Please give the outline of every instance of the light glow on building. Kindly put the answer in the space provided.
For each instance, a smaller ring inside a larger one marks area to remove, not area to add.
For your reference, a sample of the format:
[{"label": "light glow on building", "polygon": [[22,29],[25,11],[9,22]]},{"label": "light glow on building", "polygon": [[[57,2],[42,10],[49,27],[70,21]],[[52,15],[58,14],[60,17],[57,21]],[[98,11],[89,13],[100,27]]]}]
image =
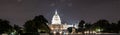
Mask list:
[{"label": "light glow on building", "polygon": [[52,19],[52,24],[61,24],[61,20],[59,15],[58,14],[56,9],[55,14]]},{"label": "light glow on building", "polygon": [[66,23],[61,23],[61,20],[59,15],[56,9],[54,16],[53,14],[53,17],[51,22],[53,23],[49,24],[49,28],[50,27],[52,33],[58,33],[56,32],[60,33],[64,33],[68,32],[67,29],[69,27],[75,27],[76,29],[76,26],[74,25],[70,25]]}]

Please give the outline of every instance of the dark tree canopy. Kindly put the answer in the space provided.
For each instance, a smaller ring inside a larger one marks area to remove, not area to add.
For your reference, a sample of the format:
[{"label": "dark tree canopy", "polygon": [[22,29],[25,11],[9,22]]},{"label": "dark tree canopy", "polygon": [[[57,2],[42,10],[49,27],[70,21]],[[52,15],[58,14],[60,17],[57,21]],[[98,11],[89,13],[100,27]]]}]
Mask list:
[{"label": "dark tree canopy", "polygon": [[[27,21],[24,25],[24,26],[26,30],[26,31],[31,32],[39,32],[37,31],[44,32],[50,32],[50,29],[47,24],[48,22],[43,15],[38,15],[40,16],[37,16],[32,20]],[[32,30],[34,31],[31,31]]]},{"label": "dark tree canopy", "polygon": [[44,16],[42,15],[38,15],[40,16],[37,16],[32,20],[37,21],[44,23],[48,23],[48,22]]},{"label": "dark tree canopy", "polygon": [[37,28],[39,28],[39,29],[44,31],[45,29],[47,33],[48,32],[49,32],[50,29],[47,24],[48,22],[46,18],[42,15],[38,15],[40,16],[36,16],[33,20],[34,21]]},{"label": "dark tree canopy", "polygon": [[78,27],[81,28],[83,27],[83,24],[85,24],[85,21],[83,20],[82,19],[79,23]]},{"label": "dark tree canopy", "polygon": [[118,22],[118,26],[117,26],[119,30],[120,33],[120,19]]},{"label": "dark tree canopy", "polygon": [[71,33],[72,32],[72,28],[74,27],[70,27],[66,29],[69,31],[67,32]]},{"label": "dark tree canopy", "polygon": [[118,24],[120,27],[120,21],[119,19]]},{"label": "dark tree canopy", "polygon": [[102,19],[103,20],[98,20],[97,22],[92,25],[94,25],[94,29],[98,28],[103,29],[101,32],[107,32],[111,30],[109,30],[110,28],[110,24],[108,20]]},{"label": "dark tree canopy", "polygon": [[83,35],[84,35],[85,27],[85,21],[83,20],[81,20],[78,25],[78,30],[76,31],[81,32],[82,32]]},{"label": "dark tree canopy", "polygon": [[17,31],[18,31],[22,28],[18,26],[19,25],[14,24],[13,28]]},{"label": "dark tree canopy", "polygon": [[94,24],[95,26],[99,26],[103,28],[103,27],[107,27],[110,23],[109,24],[108,20],[102,19],[103,20],[99,20],[95,23]]},{"label": "dark tree canopy", "polygon": [[11,31],[12,31],[12,26],[10,25],[8,20],[4,20],[0,19],[0,33],[7,33]]},{"label": "dark tree canopy", "polygon": [[37,29],[35,23],[31,20],[27,21],[24,25],[25,31],[28,32],[37,32]]},{"label": "dark tree canopy", "polygon": [[13,28],[16,32],[15,35],[19,35],[21,33],[20,30],[21,32],[21,27],[17,26],[19,25],[14,24]]}]

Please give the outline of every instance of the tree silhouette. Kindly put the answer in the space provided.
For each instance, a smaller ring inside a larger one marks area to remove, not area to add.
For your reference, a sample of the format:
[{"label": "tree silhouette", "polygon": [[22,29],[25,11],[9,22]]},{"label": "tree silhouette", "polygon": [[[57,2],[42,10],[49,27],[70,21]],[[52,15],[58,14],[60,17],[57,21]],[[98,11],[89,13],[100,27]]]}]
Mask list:
[{"label": "tree silhouette", "polygon": [[85,30],[90,30],[90,29],[92,26],[92,24],[88,23],[86,23],[85,26]]},{"label": "tree silhouette", "polygon": [[25,21],[24,27],[26,32],[37,32],[37,29],[34,21],[30,20],[26,22]]},{"label": "tree silhouette", "polygon": [[70,27],[66,29],[69,31],[67,32],[72,33],[72,27]]},{"label": "tree silhouette", "polygon": [[20,27],[17,25],[15,23],[13,27],[16,32],[16,35],[20,34],[21,27]]},{"label": "tree silhouette", "polygon": [[83,24],[85,24],[85,21],[83,20],[82,19],[79,23],[78,27],[81,28],[83,27]]},{"label": "tree silhouette", "polygon": [[117,26],[119,30],[118,30],[120,34],[120,19],[118,22],[118,26]]},{"label": "tree silhouette", "polygon": [[9,23],[9,21],[0,19],[0,34],[3,33],[10,33],[12,31],[12,27]]},{"label": "tree silhouette", "polygon": [[19,25],[14,24],[14,28],[17,32],[18,31],[22,28],[18,26]]},{"label": "tree silhouette", "polygon": [[101,28],[105,30],[101,32],[104,32],[108,31],[109,28],[109,24],[110,25],[108,21],[104,19],[103,19],[101,20],[100,20],[93,24],[94,26],[94,28],[100,27]]},{"label": "tree silhouette", "polygon": [[118,33],[119,32],[119,28],[117,24],[118,23],[114,23],[110,24],[110,26],[108,30],[110,30],[107,32],[114,33]]},{"label": "tree silhouette", "polygon": [[40,16],[37,16],[32,20],[27,21],[24,25],[26,31],[29,32],[50,32],[50,29],[47,24],[48,22],[44,17],[43,15],[38,15]]},{"label": "tree silhouette", "polygon": [[47,24],[48,22],[44,16],[42,15],[38,15],[40,16],[36,16],[33,20],[35,23],[36,27],[40,30],[42,31],[40,32],[50,32],[50,29]]},{"label": "tree silhouette", "polygon": [[85,29],[85,21],[83,20],[81,20],[78,25],[78,30],[80,33],[81,31],[83,35],[86,33],[84,33]]}]

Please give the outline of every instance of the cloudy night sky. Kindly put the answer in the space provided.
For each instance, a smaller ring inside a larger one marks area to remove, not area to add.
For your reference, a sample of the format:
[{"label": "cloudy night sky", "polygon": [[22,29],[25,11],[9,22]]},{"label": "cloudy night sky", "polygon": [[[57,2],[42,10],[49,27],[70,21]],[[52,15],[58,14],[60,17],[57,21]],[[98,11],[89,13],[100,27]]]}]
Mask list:
[{"label": "cloudy night sky", "polygon": [[36,16],[40,15],[44,15],[45,17],[49,22],[50,24],[52,19],[52,18],[54,14],[55,10],[57,10],[59,15],[60,15],[62,22],[63,23],[74,24],[79,22],[77,21],[84,20],[88,23],[92,23],[95,22],[100,19],[105,19],[110,21],[111,22],[118,22],[116,21],[120,20],[120,0],[0,0],[0,19],[2,19],[9,20],[11,25],[16,24],[22,26],[27,20],[31,20],[32,19]]}]

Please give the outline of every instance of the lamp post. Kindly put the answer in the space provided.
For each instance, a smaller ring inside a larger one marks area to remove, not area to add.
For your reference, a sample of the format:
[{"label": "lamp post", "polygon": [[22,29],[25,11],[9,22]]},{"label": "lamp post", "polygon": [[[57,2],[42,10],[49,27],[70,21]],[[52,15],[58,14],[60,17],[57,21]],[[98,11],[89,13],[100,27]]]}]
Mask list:
[{"label": "lamp post", "polygon": [[83,24],[83,33],[82,31],[83,35],[85,35],[85,25],[87,24]]}]

